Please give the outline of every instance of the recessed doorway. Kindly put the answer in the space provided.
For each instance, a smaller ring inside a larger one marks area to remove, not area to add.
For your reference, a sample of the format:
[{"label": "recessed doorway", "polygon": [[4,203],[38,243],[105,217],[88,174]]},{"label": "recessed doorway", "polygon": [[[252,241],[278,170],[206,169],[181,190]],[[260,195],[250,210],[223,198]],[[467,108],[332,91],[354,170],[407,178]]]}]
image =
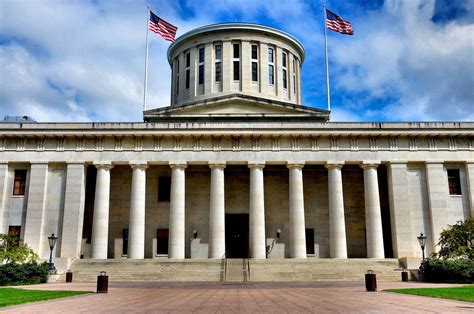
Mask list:
[{"label": "recessed doorway", "polygon": [[226,258],[248,258],[249,254],[249,214],[225,214],[226,254]]}]

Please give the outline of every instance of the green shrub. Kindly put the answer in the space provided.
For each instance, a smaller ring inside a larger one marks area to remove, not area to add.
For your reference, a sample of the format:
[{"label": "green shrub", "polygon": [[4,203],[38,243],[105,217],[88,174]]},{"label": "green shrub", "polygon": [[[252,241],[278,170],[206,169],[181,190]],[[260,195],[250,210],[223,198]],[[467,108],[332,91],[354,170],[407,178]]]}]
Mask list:
[{"label": "green shrub", "polygon": [[47,282],[49,274],[49,266],[46,262],[39,264],[35,261],[34,261],[23,264],[10,263],[8,264],[0,265],[0,286],[12,285],[29,284],[36,284],[43,283]]},{"label": "green shrub", "polygon": [[470,259],[474,259],[474,219],[470,219],[463,221],[459,221],[453,225],[449,225],[448,228],[443,230],[440,235],[440,240],[438,244],[440,247],[438,254],[439,257],[444,258],[448,258],[467,257]]},{"label": "green shrub", "polygon": [[0,234],[0,261],[7,263],[22,263],[34,261],[38,259],[38,255],[27,245],[17,236],[10,234]]},{"label": "green shrub", "polygon": [[465,283],[472,283],[474,280],[474,260],[470,259],[446,259],[428,258],[421,262],[420,271],[423,275],[424,281],[433,282]]}]

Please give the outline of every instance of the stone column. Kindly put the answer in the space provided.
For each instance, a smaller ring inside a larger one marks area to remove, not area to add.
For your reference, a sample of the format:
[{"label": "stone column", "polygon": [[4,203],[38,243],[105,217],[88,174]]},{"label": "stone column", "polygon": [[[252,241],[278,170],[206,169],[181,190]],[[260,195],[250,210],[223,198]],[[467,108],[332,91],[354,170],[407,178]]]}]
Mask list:
[{"label": "stone column", "polygon": [[224,174],[225,162],[221,163],[208,164],[211,170],[210,202],[209,221],[209,258],[221,259],[225,253],[225,205]]},{"label": "stone column", "polygon": [[388,187],[390,207],[390,219],[392,236],[393,254],[395,258],[408,257],[413,256],[414,252],[413,242],[415,237],[418,235],[412,235],[411,217],[409,200],[408,195],[409,195],[407,171],[407,162],[392,162],[387,165]]},{"label": "stone column", "polygon": [[364,184],[365,206],[366,234],[367,254],[367,258],[385,258],[384,249],[381,212],[380,204],[378,180],[377,171],[378,163],[365,163],[361,165],[364,172]]},{"label": "stone column", "polygon": [[110,171],[114,166],[110,163],[96,163],[97,172],[95,196],[91,244],[92,248],[92,259],[107,259],[108,249],[109,212],[110,190]]},{"label": "stone column", "polygon": [[8,180],[8,163],[0,163],[0,233],[6,234],[8,231],[8,224],[9,212],[6,207],[7,190]]},{"label": "stone column", "polygon": [[64,207],[63,226],[62,236],[59,240],[61,241],[61,258],[79,258],[81,250],[82,237],[84,217],[85,195],[85,183],[86,178],[85,165],[82,163],[67,163],[67,169]]},{"label": "stone column", "polygon": [[250,172],[250,182],[249,205],[249,229],[250,251],[250,258],[261,259],[266,259],[266,248],[265,225],[264,195],[264,183],[263,172],[264,164],[249,164]]},{"label": "stone column", "polygon": [[474,219],[474,162],[470,161],[472,162],[466,162],[465,166],[466,172],[466,178],[469,197],[470,217],[472,219]]},{"label": "stone column", "polygon": [[329,226],[330,248],[330,258],[347,258],[347,247],[344,210],[343,190],[341,170],[343,166],[344,162],[328,162],[325,166],[328,170],[328,183],[329,205]]},{"label": "stone column", "polygon": [[130,204],[129,229],[128,252],[128,258],[133,259],[144,259],[145,243],[145,210],[146,188],[146,169],[148,168],[148,164],[144,163],[130,163],[132,170],[131,202]]},{"label": "stone column", "polygon": [[[447,201],[449,193],[448,184],[447,172],[444,168],[443,162],[426,162],[426,170],[428,197],[430,212],[432,236],[431,237],[431,244],[434,252],[437,252],[437,245],[441,231],[448,226],[448,203]],[[427,243],[430,239],[428,235]]]},{"label": "stone column", "polygon": [[47,239],[48,234],[45,232],[44,227],[46,223],[46,195],[48,179],[48,163],[32,163],[31,166],[28,194],[27,209],[25,226],[24,239],[25,243],[29,245],[41,258],[48,256],[49,252],[42,252],[43,244]]},{"label": "stone column", "polygon": [[185,172],[186,164],[170,164],[172,171],[171,191],[170,202],[170,212],[169,235],[169,252],[168,257],[171,259],[185,259]]},{"label": "stone column", "polygon": [[302,172],[303,164],[288,164],[289,172],[289,206],[290,226],[289,224],[290,232],[290,258],[306,258],[305,220],[304,205],[303,180]]}]

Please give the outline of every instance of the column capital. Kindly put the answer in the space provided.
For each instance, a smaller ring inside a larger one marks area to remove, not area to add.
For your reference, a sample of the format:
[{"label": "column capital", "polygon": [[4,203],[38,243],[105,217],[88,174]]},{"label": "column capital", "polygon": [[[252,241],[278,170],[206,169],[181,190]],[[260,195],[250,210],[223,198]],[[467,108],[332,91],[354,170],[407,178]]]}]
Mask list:
[{"label": "column capital", "polygon": [[345,163],[344,161],[327,161],[324,166],[328,169],[337,168],[342,168]]},{"label": "column capital", "polygon": [[302,169],[304,167],[304,163],[289,163],[285,166],[289,169]]},{"label": "column capital", "polygon": [[211,169],[214,168],[219,168],[224,169],[226,166],[226,162],[224,161],[218,161],[214,162],[209,162],[208,164]]},{"label": "column capital", "polygon": [[248,164],[248,168],[253,169],[251,168],[256,168],[263,169],[265,167],[265,163],[263,162],[249,162]]},{"label": "column capital", "polygon": [[108,169],[110,170],[111,169],[115,166],[114,165],[112,162],[108,161],[101,161],[99,162],[95,162],[93,163],[95,167],[99,169],[99,168]]},{"label": "column capital", "polygon": [[147,169],[149,166],[147,162],[130,161],[129,164],[132,169],[136,169],[134,168],[141,169]]},{"label": "column capital", "polygon": [[185,162],[170,162],[169,165],[171,169],[186,169],[187,167],[187,163]]},{"label": "column capital", "polygon": [[377,168],[381,163],[380,161],[362,161],[362,162],[359,166],[363,169]]}]

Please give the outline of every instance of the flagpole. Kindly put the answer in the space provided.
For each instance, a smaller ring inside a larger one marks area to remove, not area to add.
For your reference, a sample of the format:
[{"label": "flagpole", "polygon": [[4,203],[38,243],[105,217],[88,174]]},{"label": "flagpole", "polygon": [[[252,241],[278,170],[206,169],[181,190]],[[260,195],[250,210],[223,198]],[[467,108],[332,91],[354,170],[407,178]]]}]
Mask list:
[{"label": "flagpole", "polygon": [[143,105],[143,111],[146,111],[147,99],[147,91],[148,71],[148,35],[149,31],[148,30],[149,26],[150,14],[150,7],[148,4],[147,8],[147,12],[146,29],[146,40],[145,59],[145,66],[144,85]]},{"label": "flagpole", "polygon": [[325,47],[325,51],[326,71],[326,75],[327,95],[327,106],[329,112],[330,110],[330,85],[329,80],[328,61],[328,57],[327,38],[327,20],[326,7],[324,3],[323,7],[324,13],[324,29]]}]

